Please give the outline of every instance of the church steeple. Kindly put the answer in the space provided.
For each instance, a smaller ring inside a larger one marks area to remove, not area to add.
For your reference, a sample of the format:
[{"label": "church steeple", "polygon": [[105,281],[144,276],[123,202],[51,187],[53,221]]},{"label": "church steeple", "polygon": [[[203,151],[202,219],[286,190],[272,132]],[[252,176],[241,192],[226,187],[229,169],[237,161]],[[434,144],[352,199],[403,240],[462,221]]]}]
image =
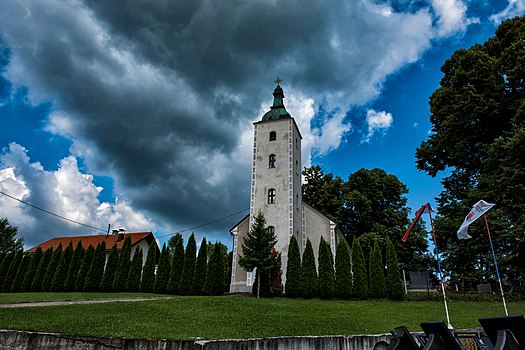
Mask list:
[{"label": "church steeple", "polygon": [[270,111],[269,111],[263,115],[262,121],[283,119],[287,118],[291,118],[290,114],[286,110],[283,102],[284,96],[283,90],[280,85],[282,81],[278,76],[277,79],[274,81],[277,85],[273,92],[274,99],[273,104]]}]

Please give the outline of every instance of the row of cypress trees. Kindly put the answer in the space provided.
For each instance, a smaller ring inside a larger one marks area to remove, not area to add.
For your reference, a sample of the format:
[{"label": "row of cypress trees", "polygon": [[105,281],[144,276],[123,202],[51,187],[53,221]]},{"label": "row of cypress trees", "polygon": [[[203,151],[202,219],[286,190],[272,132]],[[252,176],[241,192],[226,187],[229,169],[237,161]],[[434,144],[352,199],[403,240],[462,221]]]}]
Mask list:
[{"label": "row of cypress trees", "polygon": [[43,291],[60,292],[64,291],[109,292],[151,292],[163,294],[201,295],[205,294],[216,295],[223,294],[225,287],[227,256],[220,242],[212,246],[209,260],[207,256],[208,247],[204,238],[197,257],[195,239],[192,233],[185,253],[181,235],[178,240],[172,253],[164,244],[159,258],[157,255],[156,243],[152,240],[144,266],[142,259],[142,250],[138,246],[131,258],[131,238],[127,237],[120,252],[113,246],[106,260],[106,246],[104,241],[95,248],[91,245],[85,250],[79,242],[74,251],[71,243],[64,249],[60,245],[55,251],[51,248],[43,252],[40,248],[33,254],[17,251],[0,255],[0,292],[38,292]]},{"label": "row of cypress trees", "polygon": [[383,298],[387,297],[393,300],[402,300],[404,296],[400,272],[396,254],[392,242],[387,239],[386,262],[384,264],[377,240],[370,253],[367,272],[367,265],[359,239],[353,240],[351,257],[347,245],[344,241],[340,241],[336,248],[335,262],[328,242],[321,238],[319,245],[317,270],[312,244],[308,238],[305,249],[301,258],[299,247],[296,238],[292,236],[289,247],[286,277],[286,296],[293,298],[301,297],[307,299],[317,297],[324,299],[345,299],[354,298],[358,299],[377,298]]}]

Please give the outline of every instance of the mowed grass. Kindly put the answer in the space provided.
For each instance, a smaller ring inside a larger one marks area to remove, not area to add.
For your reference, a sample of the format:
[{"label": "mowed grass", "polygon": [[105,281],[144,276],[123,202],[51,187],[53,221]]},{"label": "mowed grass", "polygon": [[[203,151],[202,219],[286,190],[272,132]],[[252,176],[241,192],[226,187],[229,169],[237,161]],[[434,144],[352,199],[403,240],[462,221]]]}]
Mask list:
[{"label": "mowed grass", "polygon": [[[242,338],[282,336],[332,335],[341,334],[376,334],[387,333],[396,326],[405,325],[412,331],[418,331],[420,322],[446,319],[443,303],[434,301],[404,302],[376,301],[336,301],[289,299],[282,298],[266,299],[230,295],[221,297],[187,297],[139,302],[120,302],[100,304],[0,309],[0,329],[10,329],[84,335],[138,338],[207,339]],[[469,302],[449,301],[449,307],[452,325],[457,329],[479,327],[478,318],[504,314],[501,302]],[[513,302],[508,305],[510,314],[525,314],[525,302]]]}]

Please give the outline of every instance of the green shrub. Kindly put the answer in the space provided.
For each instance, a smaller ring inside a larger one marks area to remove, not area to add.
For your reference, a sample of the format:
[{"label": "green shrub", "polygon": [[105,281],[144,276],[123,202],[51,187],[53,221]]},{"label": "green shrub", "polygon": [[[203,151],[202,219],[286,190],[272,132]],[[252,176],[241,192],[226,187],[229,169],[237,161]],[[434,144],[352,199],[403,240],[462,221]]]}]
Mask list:
[{"label": "green shrub", "polygon": [[323,299],[331,299],[334,297],[335,289],[335,285],[334,266],[332,253],[329,244],[321,237],[319,245],[319,254],[318,258],[319,274],[319,296]]},{"label": "green shrub", "polygon": [[4,256],[0,265],[0,291],[2,290],[3,282],[4,281],[10,266],[16,255],[16,252],[12,251],[14,252],[9,252],[4,254]]},{"label": "green shrub", "polygon": [[97,248],[95,249],[92,261],[86,276],[86,279],[84,287],[84,291],[91,292],[95,292],[100,290],[100,282],[103,276],[106,256],[106,246],[104,241],[97,245]]},{"label": "green shrub", "polygon": [[358,239],[355,237],[352,246],[352,257],[351,255],[353,277],[352,286],[352,293],[353,297],[360,299],[366,299],[368,295],[368,282],[367,278],[366,265],[363,251]]},{"label": "green shrub", "polygon": [[31,254],[31,259],[23,280],[20,292],[30,292],[32,283],[34,279],[38,266],[43,255],[42,249],[39,246],[35,252],[35,253]]},{"label": "green shrub", "polygon": [[369,297],[374,298],[384,298],[386,295],[386,284],[382,258],[380,249],[377,241],[374,241],[372,249],[370,253],[369,270]]},{"label": "green shrub", "polygon": [[95,249],[91,244],[87,249],[83,255],[83,257],[77,277],[75,284],[75,291],[83,291],[85,285],[87,274],[92,262],[94,257]]},{"label": "green shrub", "polygon": [[338,244],[336,248],[335,269],[335,297],[341,299],[348,299],[351,297],[352,289],[352,274],[351,269],[350,256],[348,248],[346,243],[343,238]]},{"label": "green shrub", "polygon": [[167,288],[167,294],[178,294],[178,286],[181,278],[184,260],[184,253],[183,238],[181,234],[176,234],[175,239],[174,248],[172,254],[171,269],[170,276]]},{"label": "green shrub", "polygon": [[178,286],[179,294],[184,295],[190,295],[192,286],[195,268],[196,252],[196,243],[195,238],[193,233],[189,238],[188,242],[184,256],[184,263],[181,276],[181,279]]},{"label": "green shrub", "polygon": [[155,268],[157,257],[157,248],[155,240],[152,241],[149,247],[148,252],[145,263],[143,268],[141,284],[140,285],[140,291],[145,293],[149,293],[153,292],[153,287],[155,280]]},{"label": "green shrub", "polygon": [[50,261],[47,267],[42,284],[42,291],[47,292],[51,291],[52,283],[57,268],[61,261],[63,251],[61,243],[56,250],[54,250]]},{"label": "green shrub", "polygon": [[396,252],[392,243],[390,240],[387,240],[386,256],[387,278],[387,294],[390,299],[395,300],[402,300],[405,296],[403,288],[403,283],[401,279],[401,275],[400,271]]},{"label": "green shrub", "polygon": [[68,269],[66,278],[64,282],[64,291],[71,292],[75,290],[75,285],[78,274],[84,253],[85,252],[80,241],[79,241],[73,253],[70,264]]},{"label": "green shrub", "polygon": [[204,286],[206,277],[207,267],[207,247],[206,238],[204,237],[201,242],[198,255],[196,260],[194,276],[192,286],[192,295],[204,295]]},{"label": "green shrub", "polygon": [[143,256],[141,248],[137,246],[136,250],[135,250],[129,271],[125,287],[125,290],[129,292],[138,292],[140,289],[140,285],[142,272],[142,268]]},{"label": "green shrub", "polygon": [[292,298],[296,298],[301,296],[301,259],[299,247],[296,237],[292,235],[289,245],[288,251],[288,255],[286,277],[285,296]]},{"label": "green shrub", "polygon": [[53,278],[51,287],[51,291],[58,292],[62,292],[64,289],[64,283],[67,276],[67,272],[70,264],[73,252],[72,243],[70,243],[63,252]]},{"label": "green shrub", "polygon": [[31,258],[30,254],[23,253],[22,259],[20,264],[19,265],[14,279],[12,283],[10,291],[14,293],[22,291],[21,290],[21,289],[24,277],[27,271]]},{"label": "green shrub", "polygon": [[210,295],[222,295],[224,292],[224,256],[221,247],[221,243],[216,243],[209,259],[205,283],[205,294]]},{"label": "green shrub", "polygon": [[41,258],[36,271],[35,276],[32,282],[31,287],[31,292],[38,292],[42,291],[42,283],[45,276],[45,271],[46,271],[53,254],[53,248],[49,247],[43,254],[42,258]]},{"label": "green shrub", "polygon": [[303,253],[302,259],[301,272],[301,295],[303,298],[310,299],[316,297],[318,294],[318,277],[315,262],[315,258],[311,242],[307,239],[306,247]]},{"label": "green shrub", "polygon": [[159,263],[157,269],[157,271],[153,288],[154,293],[159,294],[166,294],[168,281],[169,281],[170,269],[170,256],[169,251],[165,243],[162,248],[161,254],[159,259]]},{"label": "green shrub", "polygon": [[100,290],[103,292],[109,292],[113,291],[113,286],[116,272],[118,265],[119,254],[117,249],[117,245],[115,243],[111,250],[107,260],[102,279],[100,285]]},{"label": "green shrub", "polygon": [[120,253],[118,259],[117,270],[116,270],[113,282],[113,291],[117,292],[121,292],[125,291],[126,287],[127,278],[128,278],[131,261],[131,256],[132,244],[131,237],[127,236],[124,242]]}]

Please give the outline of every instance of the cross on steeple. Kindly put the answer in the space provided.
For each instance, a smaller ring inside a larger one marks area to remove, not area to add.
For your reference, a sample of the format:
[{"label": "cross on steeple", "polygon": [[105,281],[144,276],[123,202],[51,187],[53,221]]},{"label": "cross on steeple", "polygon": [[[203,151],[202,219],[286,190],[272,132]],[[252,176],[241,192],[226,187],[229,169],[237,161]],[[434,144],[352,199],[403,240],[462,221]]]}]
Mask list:
[{"label": "cross on steeple", "polygon": [[280,82],[284,81],[277,76],[276,80],[274,82],[278,85],[276,86],[280,86]]}]

